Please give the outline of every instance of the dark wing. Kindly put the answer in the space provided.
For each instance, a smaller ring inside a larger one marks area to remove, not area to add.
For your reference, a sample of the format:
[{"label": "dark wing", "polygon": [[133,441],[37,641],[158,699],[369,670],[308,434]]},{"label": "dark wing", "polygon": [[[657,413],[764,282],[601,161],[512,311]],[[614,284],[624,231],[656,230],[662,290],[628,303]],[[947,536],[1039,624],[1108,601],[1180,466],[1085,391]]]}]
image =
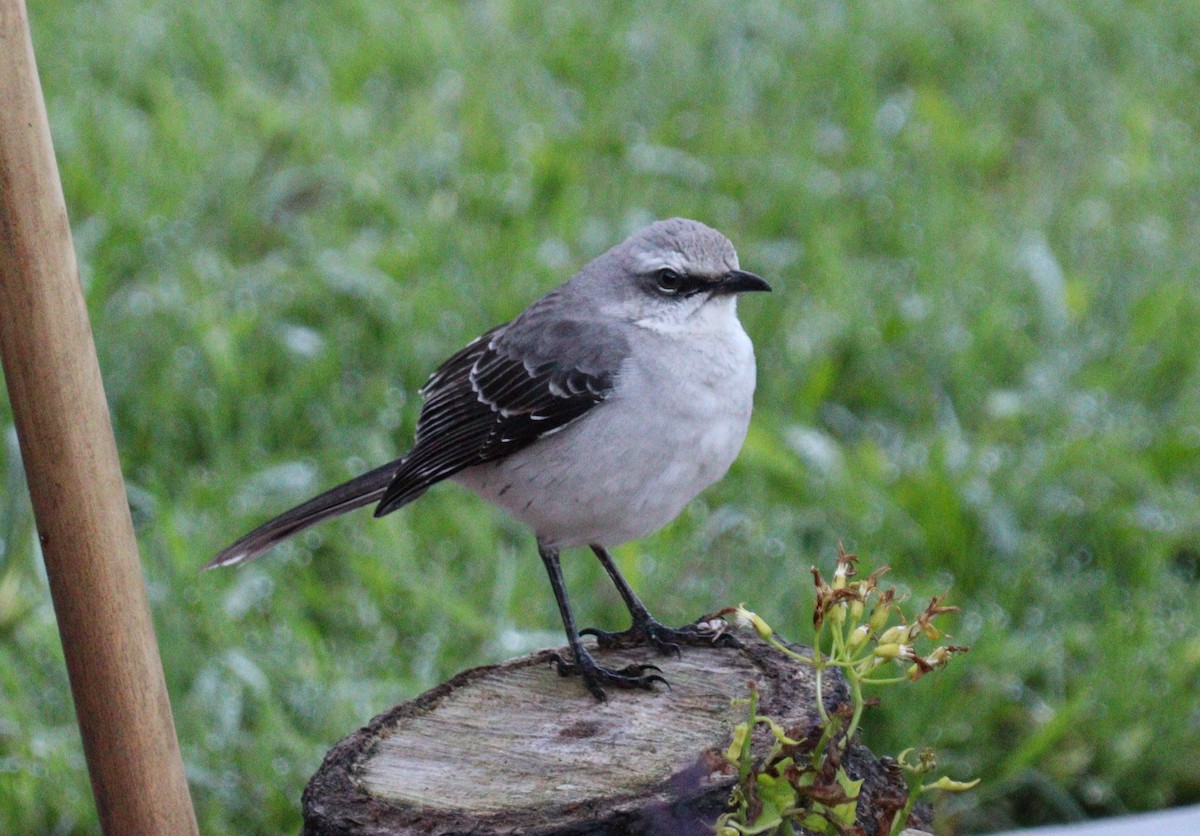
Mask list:
[{"label": "dark wing", "polygon": [[629,352],[624,337],[610,327],[593,322],[558,318],[549,310],[532,308],[516,320],[487,333],[447,360],[432,376],[422,391],[426,398],[417,426],[415,446],[400,464],[374,514],[379,517],[410,502],[434,484],[468,467],[509,456],[540,438],[564,428],[611,394],[619,367]]}]

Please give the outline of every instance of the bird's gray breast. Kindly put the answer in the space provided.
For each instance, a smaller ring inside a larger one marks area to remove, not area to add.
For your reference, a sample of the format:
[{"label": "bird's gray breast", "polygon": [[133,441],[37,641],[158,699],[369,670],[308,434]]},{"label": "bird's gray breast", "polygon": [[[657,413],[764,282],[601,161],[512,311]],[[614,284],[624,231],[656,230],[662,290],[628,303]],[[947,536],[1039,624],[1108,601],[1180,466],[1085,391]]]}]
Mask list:
[{"label": "bird's gray breast", "polygon": [[645,536],[670,522],[693,497],[724,475],[742,446],[748,425],[755,383],[753,348],[734,316],[731,325],[699,337],[644,331],[630,334],[630,350],[616,373],[616,384],[608,398],[575,422],[505,459],[463,471],[454,478],[529,525],[548,544],[560,547],[596,543],[610,546]]}]

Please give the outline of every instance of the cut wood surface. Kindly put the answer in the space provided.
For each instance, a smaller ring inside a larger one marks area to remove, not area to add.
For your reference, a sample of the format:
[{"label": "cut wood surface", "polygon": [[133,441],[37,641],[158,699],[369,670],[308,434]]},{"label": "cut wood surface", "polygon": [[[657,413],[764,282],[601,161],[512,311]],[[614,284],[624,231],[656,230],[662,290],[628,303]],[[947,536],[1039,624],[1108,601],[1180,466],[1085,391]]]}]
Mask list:
[{"label": "cut wood surface", "polygon": [[[760,642],[745,640],[743,649],[685,648],[680,657],[661,657],[648,647],[596,652],[602,664],[619,667],[631,662],[659,664],[672,687],[649,692],[609,690],[609,701],[598,704],[575,677],[559,677],[550,662],[555,651],[543,651],[498,665],[473,669],[381,715],[333,748],[304,793],[305,834],[455,834],[710,833],[734,782],[733,770],[722,758],[735,724],[746,718],[746,707],[731,700],[747,696],[752,679],[760,689],[760,711],[791,727],[809,728],[817,721],[812,669],[792,662]],[[843,762],[853,777],[866,777],[859,808],[861,821],[880,792],[897,792],[878,760],[855,744]],[[825,702],[831,710],[847,698],[840,678],[825,683]],[[764,729],[755,735],[756,749],[765,754],[770,742]]]}]

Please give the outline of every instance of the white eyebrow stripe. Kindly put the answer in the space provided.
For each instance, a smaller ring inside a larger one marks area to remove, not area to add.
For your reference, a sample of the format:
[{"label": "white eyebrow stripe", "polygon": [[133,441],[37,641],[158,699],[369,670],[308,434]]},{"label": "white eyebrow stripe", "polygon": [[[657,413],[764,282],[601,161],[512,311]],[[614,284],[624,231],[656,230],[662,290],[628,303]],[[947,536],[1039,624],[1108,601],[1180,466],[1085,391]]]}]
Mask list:
[{"label": "white eyebrow stripe", "polygon": [[651,253],[641,253],[637,258],[639,266],[642,272],[652,272],[663,269],[669,268],[681,273],[688,273],[688,266],[686,260],[680,253],[673,251],[658,251]]}]

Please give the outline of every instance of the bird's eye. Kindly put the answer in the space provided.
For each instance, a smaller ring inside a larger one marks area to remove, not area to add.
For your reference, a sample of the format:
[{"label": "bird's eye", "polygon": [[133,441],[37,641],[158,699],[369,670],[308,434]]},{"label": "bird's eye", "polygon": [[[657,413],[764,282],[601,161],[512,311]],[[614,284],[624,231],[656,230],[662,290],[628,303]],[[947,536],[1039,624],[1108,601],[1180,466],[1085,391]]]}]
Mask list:
[{"label": "bird's eye", "polygon": [[656,283],[659,290],[668,294],[673,294],[678,292],[683,285],[683,276],[674,270],[665,267],[656,274]]}]

